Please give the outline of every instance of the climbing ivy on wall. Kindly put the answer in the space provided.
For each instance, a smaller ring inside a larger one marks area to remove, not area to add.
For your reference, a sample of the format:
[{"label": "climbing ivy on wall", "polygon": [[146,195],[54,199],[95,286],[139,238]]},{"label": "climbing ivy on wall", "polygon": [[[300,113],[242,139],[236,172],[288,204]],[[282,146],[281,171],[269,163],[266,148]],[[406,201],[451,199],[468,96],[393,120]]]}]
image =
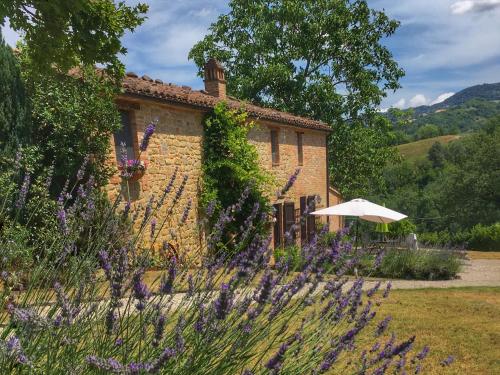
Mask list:
[{"label": "climbing ivy on wall", "polygon": [[[209,229],[216,225],[221,213],[225,210],[228,215],[234,215],[234,220],[226,224],[217,242],[210,250],[216,253],[225,252],[236,252],[239,250],[233,247],[232,237],[246,235],[249,239],[256,234],[264,235],[269,229],[267,223],[267,215],[270,211],[270,205],[264,194],[266,185],[270,180],[270,176],[259,168],[257,150],[248,140],[248,134],[253,124],[249,122],[245,112],[229,109],[226,103],[222,102],[215,106],[214,110],[204,118],[204,141],[203,148],[204,152],[202,170],[202,190],[200,204],[203,212],[207,214]],[[229,212],[228,207],[240,201],[242,196],[248,195],[238,212]]]}]

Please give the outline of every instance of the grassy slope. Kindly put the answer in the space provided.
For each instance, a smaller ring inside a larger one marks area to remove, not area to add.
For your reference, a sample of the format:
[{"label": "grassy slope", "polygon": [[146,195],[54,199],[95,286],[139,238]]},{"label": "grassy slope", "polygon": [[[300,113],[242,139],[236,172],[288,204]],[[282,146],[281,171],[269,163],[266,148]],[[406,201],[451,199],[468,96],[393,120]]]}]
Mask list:
[{"label": "grassy slope", "polygon": [[[389,314],[393,317],[391,327],[400,339],[414,335],[417,335],[417,348],[427,343],[431,349],[430,353],[423,370],[424,374],[500,374],[500,322],[498,318],[500,309],[500,288],[453,288],[448,289],[399,290],[391,292],[389,299],[385,301],[378,314],[378,320]],[[450,354],[455,356],[456,361],[451,367],[443,368],[438,363]]]},{"label": "grassy slope", "polygon": [[404,159],[412,162],[425,157],[427,155],[428,151],[435,142],[439,142],[443,144],[446,144],[459,138],[459,135],[446,135],[422,140],[409,143],[396,146],[396,147]]}]

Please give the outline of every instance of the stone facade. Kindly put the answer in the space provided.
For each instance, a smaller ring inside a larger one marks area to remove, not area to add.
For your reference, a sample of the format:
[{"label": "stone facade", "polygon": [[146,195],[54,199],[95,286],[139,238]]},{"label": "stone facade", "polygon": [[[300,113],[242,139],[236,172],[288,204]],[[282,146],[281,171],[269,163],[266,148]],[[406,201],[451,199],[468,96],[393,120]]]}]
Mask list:
[{"label": "stone facade", "polygon": [[[133,142],[135,156],[140,158],[147,167],[143,177],[136,181],[124,183],[118,173],[111,180],[106,189],[112,199],[121,194],[124,202],[129,198],[134,207],[144,210],[151,199],[159,199],[175,170],[178,170],[173,190],[159,211],[154,212],[157,231],[164,225],[155,243],[162,244],[165,240],[176,252],[195,253],[203,249],[204,243],[203,233],[199,225],[198,202],[202,157],[203,127],[202,122],[207,110],[184,105],[125,94],[118,98],[117,102],[120,109],[127,114]],[[260,165],[273,176],[274,186],[270,188],[269,197],[273,204],[294,203],[294,213],[297,218],[300,214],[300,197],[319,195],[320,201],[316,208],[327,207],[330,197],[327,170],[327,131],[291,126],[282,122],[250,118],[256,125],[250,130],[249,139],[258,151]],[[143,130],[152,121],[157,121],[157,127],[146,152],[140,153],[138,145],[143,135]],[[276,192],[289,178],[297,168],[301,169],[298,179],[286,196],[277,199]],[[183,176],[188,176],[184,191],[171,215],[166,215],[171,206],[171,200],[183,180]],[[273,163],[271,140],[271,131],[276,131],[279,147],[279,164]],[[192,204],[186,224],[179,230],[178,221],[190,199]],[[114,146],[108,162],[119,165],[117,151]],[[144,229],[143,241],[145,246],[149,246],[150,226]],[[302,164],[299,159],[299,136],[302,144]],[[136,219],[136,227],[140,227],[141,218]],[[337,229],[336,225],[330,224],[332,230]],[[297,235],[298,242],[301,235]],[[162,251],[157,247],[155,251]]]}]

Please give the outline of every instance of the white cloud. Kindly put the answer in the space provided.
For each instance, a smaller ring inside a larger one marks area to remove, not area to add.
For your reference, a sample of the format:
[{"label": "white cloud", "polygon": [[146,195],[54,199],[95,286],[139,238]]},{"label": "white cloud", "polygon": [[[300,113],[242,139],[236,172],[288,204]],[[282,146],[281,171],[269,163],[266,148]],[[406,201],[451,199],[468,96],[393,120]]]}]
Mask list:
[{"label": "white cloud", "polygon": [[409,104],[410,107],[417,107],[422,105],[426,105],[428,103],[428,99],[422,94],[418,94],[416,95],[410,99]]},{"label": "white cloud", "polygon": [[406,107],[406,100],[403,98],[402,98],[397,101],[397,102],[392,105],[392,107],[402,109]]},{"label": "white cloud", "polygon": [[454,95],[454,92],[449,92],[441,94],[436,98],[436,99],[430,102],[430,105],[432,105],[440,103],[452,96]]},{"label": "white cloud", "polygon": [[450,7],[453,14],[463,14],[471,12],[477,13],[490,11],[500,7],[500,0],[465,0],[463,1],[458,1],[454,3]]}]

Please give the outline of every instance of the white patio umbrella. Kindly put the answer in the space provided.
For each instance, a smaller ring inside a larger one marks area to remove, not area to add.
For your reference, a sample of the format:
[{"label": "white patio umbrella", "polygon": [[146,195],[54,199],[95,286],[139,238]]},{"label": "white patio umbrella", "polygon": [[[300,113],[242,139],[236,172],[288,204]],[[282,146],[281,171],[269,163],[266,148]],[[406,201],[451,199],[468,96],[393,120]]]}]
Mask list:
[{"label": "white patio umbrella", "polygon": [[311,213],[313,215],[340,216],[355,216],[368,221],[379,223],[389,223],[401,220],[408,216],[395,211],[363,199],[358,198],[350,201],[322,209]]},{"label": "white patio umbrella", "polygon": [[[379,223],[389,223],[401,220],[408,216],[395,211],[360,198],[359,198],[310,213],[313,215],[340,216],[354,216],[369,221]],[[355,244],[357,248],[358,236],[358,223],[357,221],[355,231],[356,242]]]}]

